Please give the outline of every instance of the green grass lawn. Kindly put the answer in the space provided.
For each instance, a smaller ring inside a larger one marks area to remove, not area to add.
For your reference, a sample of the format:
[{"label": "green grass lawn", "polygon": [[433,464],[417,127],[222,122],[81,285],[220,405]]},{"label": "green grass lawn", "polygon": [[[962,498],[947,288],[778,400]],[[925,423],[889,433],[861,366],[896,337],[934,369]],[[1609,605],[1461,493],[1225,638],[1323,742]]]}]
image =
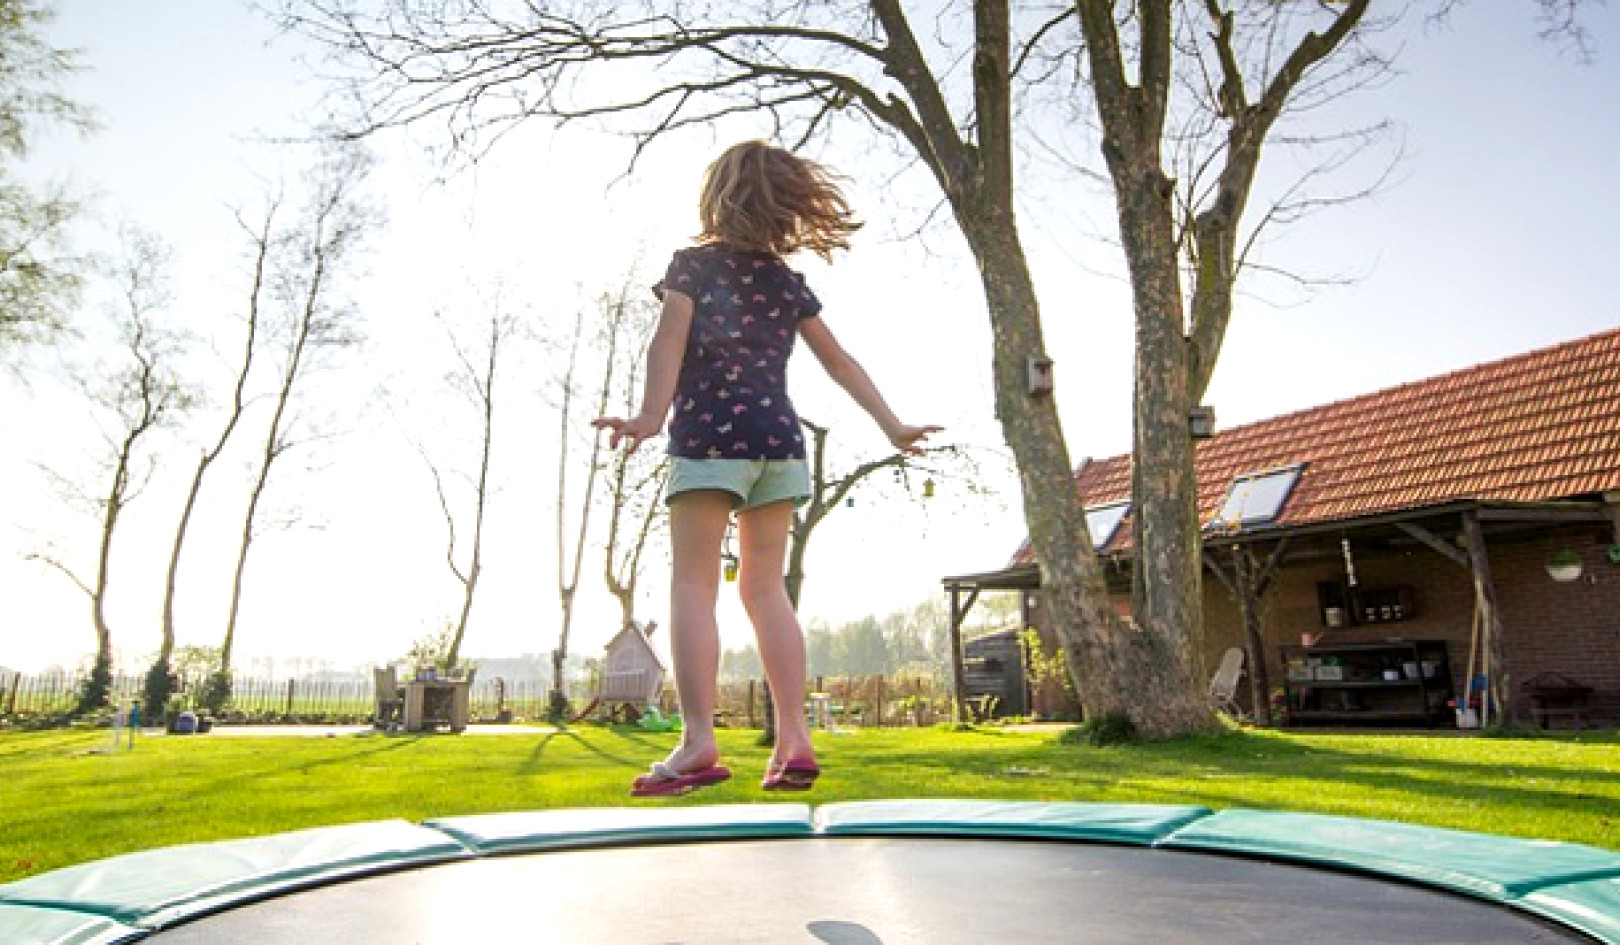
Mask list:
[{"label": "green grass lawn", "polygon": [[1103,749],[1063,745],[1050,733],[1010,730],[889,729],[817,736],[826,773],[810,796],[764,794],[757,785],[766,757],[754,731],[722,732],[725,761],[738,775],[730,782],[674,801],[629,799],[628,781],[673,746],[676,735],[589,726],[559,733],[461,736],[235,737],[220,735],[145,738],[133,750],[104,755],[106,732],[0,733],[0,882],[121,853],[196,841],[254,836],[314,826],[393,818],[412,820],[483,812],[620,805],[750,803],[803,799],[818,803],[900,797],[1148,802],[1291,810],[1379,818],[1517,836],[1571,841],[1620,850],[1620,736],[1584,734],[1528,739],[1244,732],[1164,743]]}]

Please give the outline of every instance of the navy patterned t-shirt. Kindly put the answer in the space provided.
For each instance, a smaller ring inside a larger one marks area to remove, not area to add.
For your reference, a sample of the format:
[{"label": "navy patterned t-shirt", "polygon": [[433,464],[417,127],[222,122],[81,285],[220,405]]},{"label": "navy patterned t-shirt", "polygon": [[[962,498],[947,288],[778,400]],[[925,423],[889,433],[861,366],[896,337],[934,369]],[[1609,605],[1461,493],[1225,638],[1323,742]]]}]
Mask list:
[{"label": "navy patterned t-shirt", "polygon": [[798,319],[817,315],[822,307],[803,279],[774,254],[739,251],[720,245],[706,245],[677,250],[655,292],[676,291],[692,299],[695,307],[671,410],[668,453],[682,457],[756,460],[804,459],[805,449],[799,422],[786,390],[786,365],[796,340]]}]

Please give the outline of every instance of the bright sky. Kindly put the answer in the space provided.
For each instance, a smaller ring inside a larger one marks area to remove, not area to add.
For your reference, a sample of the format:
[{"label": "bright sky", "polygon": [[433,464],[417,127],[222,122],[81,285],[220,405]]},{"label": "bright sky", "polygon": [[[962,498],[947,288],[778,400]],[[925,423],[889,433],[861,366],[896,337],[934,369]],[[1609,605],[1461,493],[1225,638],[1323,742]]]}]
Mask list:
[{"label": "bright sky", "polygon": [[[1536,37],[1531,1],[1467,4],[1444,31],[1407,23],[1399,76],[1351,104],[1356,115],[1397,121],[1409,152],[1390,185],[1373,199],[1310,219],[1267,248],[1266,264],[1356,281],[1307,296],[1263,286],[1241,297],[1209,398],[1225,428],[1619,327],[1613,230],[1620,208],[1620,8],[1587,8],[1597,61],[1586,66]],[[444,565],[443,523],[412,438],[446,450],[468,421],[438,383],[449,364],[432,308],[469,309],[468,300],[497,278],[510,305],[534,323],[571,314],[579,286],[593,292],[620,279],[639,248],[654,271],[692,230],[698,173],[718,147],[765,129],[739,125],[662,148],[634,181],[608,186],[626,163],[623,142],[573,131],[557,138],[536,129],[509,138],[481,168],[435,186],[413,143],[394,137],[376,143],[385,164],[374,188],[390,218],[353,293],[366,312],[367,351],[321,391],[337,437],[293,463],[276,496],[300,521],[254,545],[238,645],[242,660],[318,656],[340,667],[394,658],[457,607],[457,588]],[[51,138],[35,166],[100,195],[87,247],[127,219],[161,235],[175,252],[175,317],[231,346],[228,319],[242,284],[231,213],[298,166],[261,139],[297,131],[320,94],[290,42],[240,5],[219,0],[148,0],[140,5],[64,0],[52,40],[85,51],[72,94],[99,110],[107,127],[90,139]],[[903,418],[947,425],[947,442],[998,450],[989,383],[989,333],[972,261],[949,234],[901,241],[865,165],[851,160],[856,199],[872,224],[854,252],[831,267],[802,264],[826,304],[826,321],[867,367]],[[51,542],[87,576],[93,563],[96,522],[64,511],[36,464],[80,477],[97,491],[95,428],[74,395],[45,379],[26,390],[4,379],[6,430],[0,465],[6,513],[0,525],[0,665],[27,671],[74,662],[94,647],[87,601],[67,580],[24,556]],[[1015,484],[990,461],[980,484],[1001,492],[987,500],[948,480],[927,504],[869,493],[828,521],[812,542],[804,614],[836,621],[903,608],[939,593],[940,576],[1001,567],[1023,536]],[[1131,325],[1120,256],[1097,235],[1114,213],[1100,192],[1026,193],[1021,217],[1039,284],[1071,458],[1112,456],[1129,448]],[[511,383],[485,580],[464,652],[475,657],[547,652],[559,627],[553,526],[555,421],[538,396],[549,372],[531,359]],[[159,593],[182,482],[161,473],[133,507],[115,558],[109,607],[116,646],[134,660],[156,647]],[[217,645],[238,502],[220,485],[182,573],[180,642]],[[795,398],[804,414],[834,424],[850,462],[881,454],[878,432],[804,357],[794,369]],[[594,654],[616,624],[593,557],[587,561],[572,650]],[[730,600],[721,618],[729,645],[747,640],[746,622]],[[643,614],[665,623],[657,562]],[[194,457],[196,441],[170,441],[169,456]]]}]

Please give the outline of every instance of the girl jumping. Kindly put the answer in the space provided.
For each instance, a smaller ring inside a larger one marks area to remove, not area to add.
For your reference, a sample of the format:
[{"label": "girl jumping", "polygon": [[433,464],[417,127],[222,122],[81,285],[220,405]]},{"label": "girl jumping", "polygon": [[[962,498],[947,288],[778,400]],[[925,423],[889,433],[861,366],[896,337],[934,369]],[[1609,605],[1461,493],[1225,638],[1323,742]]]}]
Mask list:
[{"label": "girl jumping", "polygon": [[722,541],[734,512],[737,524],[740,598],[753,626],[766,676],[774,695],[776,743],[761,785],[766,790],[808,790],[819,774],[805,712],[806,660],[803,632],[784,587],[784,564],[794,508],[810,497],[810,481],[800,424],[787,393],[786,366],[796,340],[802,338],[829,374],[874,419],[895,448],[914,455],[937,426],[911,426],[897,419],[865,371],[839,344],[821,318],[819,300],[783,258],[805,248],[828,260],[860,225],[828,169],[764,142],[750,141],[730,147],[707,169],[700,196],[701,231],[695,245],[675,252],[664,277],[654,288],[664,307],[648,350],[646,379],[639,413],[626,419],[602,417],[594,425],[611,431],[610,447],[632,450],[669,424],[668,451],[673,458],[667,491],[672,549],[671,648],[684,731],[678,748],[633,783],[633,796],[673,796],[729,779],[732,773],[721,765],[714,728],[720,649],[716,612]]}]

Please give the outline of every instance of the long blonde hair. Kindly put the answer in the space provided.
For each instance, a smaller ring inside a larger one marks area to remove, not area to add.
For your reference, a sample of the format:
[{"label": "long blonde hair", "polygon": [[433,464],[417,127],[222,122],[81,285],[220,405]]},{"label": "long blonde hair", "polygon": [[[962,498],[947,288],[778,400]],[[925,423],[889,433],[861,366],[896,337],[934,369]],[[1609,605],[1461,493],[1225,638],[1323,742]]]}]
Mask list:
[{"label": "long blonde hair", "polygon": [[700,244],[723,243],[738,249],[770,252],[785,256],[806,248],[829,260],[834,249],[848,249],[848,237],[862,225],[854,216],[831,171],[816,163],[762,141],[747,141],[728,148],[706,171],[699,202],[702,233],[696,238]]}]

